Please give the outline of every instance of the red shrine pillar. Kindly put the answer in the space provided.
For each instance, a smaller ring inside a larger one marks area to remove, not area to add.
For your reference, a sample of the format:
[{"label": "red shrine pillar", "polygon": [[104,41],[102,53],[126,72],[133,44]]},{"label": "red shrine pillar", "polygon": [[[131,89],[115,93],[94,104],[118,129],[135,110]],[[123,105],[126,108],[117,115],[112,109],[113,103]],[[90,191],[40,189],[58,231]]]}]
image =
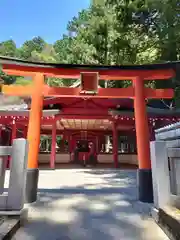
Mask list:
[{"label": "red shrine pillar", "polygon": [[116,167],[117,169],[119,164],[118,163],[118,138],[117,127],[117,123],[115,122],[113,122],[113,157],[115,169]]},{"label": "red shrine pillar", "polygon": [[152,177],[151,167],[150,152],[150,144],[149,131],[147,115],[146,108],[146,104],[144,90],[144,79],[138,77],[134,80],[135,96],[134,101],[135,121],[136,131],[137,145],[138,161],[139,165],[138,176],[139,200],[143,202],[153,202],[153,198]]},{"label": "red shrine pillar", "polygon": [[50,164],[50,168],[53,169],[55,168],[56,151],[56,120],[53,124],[52,129],[52,136],[51,149]]}]

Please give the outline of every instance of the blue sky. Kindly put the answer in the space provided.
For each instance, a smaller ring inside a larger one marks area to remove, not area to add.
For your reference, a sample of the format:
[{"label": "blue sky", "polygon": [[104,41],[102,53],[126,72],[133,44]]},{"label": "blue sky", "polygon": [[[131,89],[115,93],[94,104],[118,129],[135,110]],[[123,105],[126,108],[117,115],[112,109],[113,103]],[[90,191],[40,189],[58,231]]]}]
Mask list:
[{"label": "blue sky", "polygon": [[73,16],[77,16],[78,12],[83,9],[88,7],[90,3],[90,0],[0,0],[0,14],[1,18],[0,23],[0,42],[5,40],[12,39],[15,41],[18,47],[26,40],[32,39],[35,36],[40,36],[46,40],[47,42],[52,43],[57,40],[61,38],[62,34],[66,32],[66,28],[68,21],[72,19]]}]

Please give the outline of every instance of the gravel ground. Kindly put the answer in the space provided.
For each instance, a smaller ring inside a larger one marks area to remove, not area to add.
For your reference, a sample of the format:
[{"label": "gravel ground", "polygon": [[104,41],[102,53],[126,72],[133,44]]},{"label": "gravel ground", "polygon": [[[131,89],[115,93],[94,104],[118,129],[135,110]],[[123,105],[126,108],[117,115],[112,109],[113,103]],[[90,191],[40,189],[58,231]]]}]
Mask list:
[{"label": "gravel ground", "polygon": [[[13,239],[24,240],[42,240],[94,240],[153,240],[169,240],[162,231],[150,217],[150,205],[141,203],[137,201],[136,174],[136,170],[111,170],[105,169],[100,170],[84,169],[80,170],[72,169],[56,170],[54,171],[40,170],[38,201],[29,206],[28,222],[22,227],[17,232]],[[6,184],[8,182],[7,177]]]}]

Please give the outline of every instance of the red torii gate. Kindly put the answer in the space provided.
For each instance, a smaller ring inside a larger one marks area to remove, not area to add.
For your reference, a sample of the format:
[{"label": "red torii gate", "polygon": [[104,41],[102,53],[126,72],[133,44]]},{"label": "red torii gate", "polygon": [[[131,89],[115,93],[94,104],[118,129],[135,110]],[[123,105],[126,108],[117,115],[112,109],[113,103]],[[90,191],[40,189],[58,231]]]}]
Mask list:
[{"label": "red torii gate", "polygon": [[[135,119],[137,143],[137,147],[139,167],[139,176],[138,180],[139,194],[139,200],[147,202],[152,201],[152,185],[151,166],[149,142],[149,133],[146,109],[146,99],[151,98],[173,98],[173,89],[156,89],[156,90],[144,87],[144,80],[163,80],[172,78],[175,74],[171,64],[161,64],[137,66],[97,66],[79,65],[57,64],[48,64],[34,63],[4,58],[0,58],[0,62],[2,63],[3,71],[9,75],[22,76],[31,76],[33,79],[33,84],[29,86],[3,86],[2,90],[3,94],[21,96],[32,96],[31,109],[29,121],[28,134],[29,147],[28,162],[27,193],[29,201],[33,201],[37,192],[38,170],[38,156],[40,137],[40,133],[41,117],[43,105],[43,96],[51,96],[82,98],[129,98],[134,99]],[[79,78],[83,75],[82,87],[75,88],[61,87],[50,87],[44,84],[44,76],[67,78]],[[111,88],[105,89],[103,88],[97,89],[97,79],[95,75],[99,75],[99,79],[108,80],[131,80],[134,86],[122,89],[116,88]],[[54,119],[55,121],[62,116],[60,115]],[[113,128],[115,131],[116,125],[114,121]],[[115,142],[117,142],[117,136],[115,136]],[[93,82],[89,82],[91,78]]]}]

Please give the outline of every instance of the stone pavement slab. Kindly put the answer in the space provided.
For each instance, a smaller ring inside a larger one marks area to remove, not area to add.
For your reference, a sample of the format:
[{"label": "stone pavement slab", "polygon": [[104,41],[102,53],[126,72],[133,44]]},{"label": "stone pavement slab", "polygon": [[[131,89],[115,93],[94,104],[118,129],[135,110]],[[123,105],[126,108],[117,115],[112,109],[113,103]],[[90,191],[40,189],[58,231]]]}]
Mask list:
[{"label": "stone pavement slab", "polygon": [[67,170],[61,170],[49,171],[45,170],[40,171],[39,188],[39,193],[37,202],[29,206],[28,222],[18,230],[13,239],[24,240],[47,240],[85,240],[102,240],[142,240],[168,240],[167,236],[163,232],[150,217],[150,211],[151,205],[140,203],[137,200],[136,175],[136,171],[107,169],[103,170],[88,169],[76,170],[65,169]]}]

